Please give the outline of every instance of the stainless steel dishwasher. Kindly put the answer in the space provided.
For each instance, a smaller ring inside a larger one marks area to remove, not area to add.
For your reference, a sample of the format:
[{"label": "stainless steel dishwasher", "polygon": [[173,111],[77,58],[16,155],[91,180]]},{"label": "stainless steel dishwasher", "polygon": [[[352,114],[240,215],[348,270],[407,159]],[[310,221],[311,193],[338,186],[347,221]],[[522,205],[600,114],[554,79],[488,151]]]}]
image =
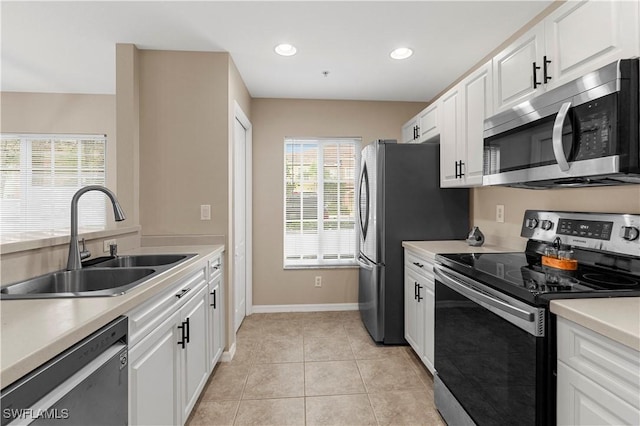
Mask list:
[{"label": "stainless steel dishwasher", "polygon": [[128,396],[127,339],[128,321],[127,317],[119,317],[1,391],[0,404],[2,408],[1,425],[49,424],[62,425],[126,425],[128,421]]}]

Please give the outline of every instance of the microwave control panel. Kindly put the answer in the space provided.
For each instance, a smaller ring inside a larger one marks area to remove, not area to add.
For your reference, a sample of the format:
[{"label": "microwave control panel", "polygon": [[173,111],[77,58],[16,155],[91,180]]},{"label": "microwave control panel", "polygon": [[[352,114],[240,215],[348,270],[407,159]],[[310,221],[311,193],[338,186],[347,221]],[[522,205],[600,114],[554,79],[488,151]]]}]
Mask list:
[{"label": "microwave control panel", "polygon": [[573,111],[574,117],[575,146],[574,151],[573,160],[577,161],[608,156],[614,154],[614,147],[613,146],[615,130],[612,125],[615,121],[616,94],[614,93],[604,97],[576,106]]}]

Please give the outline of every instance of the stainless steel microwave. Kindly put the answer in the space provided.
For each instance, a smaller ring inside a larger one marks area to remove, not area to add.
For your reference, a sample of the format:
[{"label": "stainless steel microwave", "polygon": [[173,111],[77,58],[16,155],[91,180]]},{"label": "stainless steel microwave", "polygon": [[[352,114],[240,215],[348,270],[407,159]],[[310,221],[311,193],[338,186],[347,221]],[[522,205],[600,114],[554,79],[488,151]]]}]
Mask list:
[{"label": "stainless steel microwave", "polygon": [[639,121],[639,59],[625,59],[613,63],[485,120],[484,125],[484,142],[483,185],[499,185],[532,188],[549,188],[633,184],[640,184]]}]

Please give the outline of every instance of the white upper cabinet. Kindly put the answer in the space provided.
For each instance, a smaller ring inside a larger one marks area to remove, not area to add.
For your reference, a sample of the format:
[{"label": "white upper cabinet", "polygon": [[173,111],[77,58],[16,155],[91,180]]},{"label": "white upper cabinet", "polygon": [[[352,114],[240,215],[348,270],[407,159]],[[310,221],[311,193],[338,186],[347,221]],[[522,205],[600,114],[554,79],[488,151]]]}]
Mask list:
[{"label": "white upper cabinet", "polygon": [[418,114],[418,128],[419,142],[427,142],[440,134],[440,124],[439,120],[440,108],[439,109],[440,104],[438,100],[430,105]]},{"label": "white upper cabinet", "polygon": [[484,120],[493,114],[492,99],[492,73],[491,62],[488,62],[462,81],[462,87],[464,95],[462,107],[463,114],[464,144],[464,157],[462,171],[465,186],[482,186],[483,164],[483,144]]},{"label": "white upper cabinet", "polygon": [[416,116],[403,125],[402,130],[402,138],[401,143],[415,143],[418,138],[417,130],[418,126],[418,117]]},{"label": "white upper cabinet", "polygon": [[496,113],[503,111],[529,99],[544,91],[557,87],[616,60],[639,56],[640,46],[638,1],[592,1],[566,2],[493,58],[494,86],[494,108]]},{"label": "white upper cabinet", "polygon": [[539,25],[530,30],[517,40],[493,58],[494,98],[494,104],[496,112],[507,109],[533,96],[536,91],[540,90],[540,70],[536,68],[536,81],[534,85],[534,67],[540,67],[544,48],[544,27]]},{"label": "white upper cabinet", "polygon": [[430,105],[402,126],[402,143],[420,143],[428,141],[436,137],[440,134],[440,103],[439,100]]},{"label": "white upper cabinet", "polygon": [[639,55],[640,37],[638,30],[638,1],[586,1],[582,2],[568,2],[549,15],[545,20],[545,49],[547,57],[551,62],[548,66],[551,79],[547,83],[547,89],[559,86],[579,77],[584,74],[620,59],[633,57]]},{"label": "white upper cabinet", "polygon": [[492,71],[491,62],[487,62],[468,76],[442,97],[442,122],[440,139],[441,149],[441,187],[469,187],[482,185],[483,157],[483,140],[484,120],[492,114]]},{"label": "white upper cabinet", "polygon": [[441,100],[442,104],[442,123],[440,137],[440,165],[441,187],[448,187],[455,186],[459,183],[460,171],[460,156],[458,151],[462,137],[461,120],[461,98],[460,89],[461,85],[457,85],[442,96]]}]

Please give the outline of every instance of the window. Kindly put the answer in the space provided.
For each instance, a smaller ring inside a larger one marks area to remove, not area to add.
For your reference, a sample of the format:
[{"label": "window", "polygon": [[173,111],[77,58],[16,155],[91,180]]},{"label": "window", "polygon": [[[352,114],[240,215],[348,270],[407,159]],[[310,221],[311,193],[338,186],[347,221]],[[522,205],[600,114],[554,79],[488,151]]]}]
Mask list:
[{"label": "window", "polygon": [[360,139],[348,138],[322,139],[300,139],[286,138],[285,143],[285,170],[284,267],[342,266],[355,264],[357,244],[356,221],[356,197],[355,190],[359,167]]},{"label": "window", "polygon": [[[4,241],[11,241],[15,239],[35,239],[43,237],[43,233],[70,229],[70,207],[72,196],[79,188],[89,185],[105,185],[105,177],[106,135],[80,135],[2,134],[1,139],[0,172],[0,210],[1,218],[0,235]],[[83,228],[96,229],[104,229],[106,224],[106,206],[103,194],[90,192],[82,196],[79,205],[79,226]]]}]

